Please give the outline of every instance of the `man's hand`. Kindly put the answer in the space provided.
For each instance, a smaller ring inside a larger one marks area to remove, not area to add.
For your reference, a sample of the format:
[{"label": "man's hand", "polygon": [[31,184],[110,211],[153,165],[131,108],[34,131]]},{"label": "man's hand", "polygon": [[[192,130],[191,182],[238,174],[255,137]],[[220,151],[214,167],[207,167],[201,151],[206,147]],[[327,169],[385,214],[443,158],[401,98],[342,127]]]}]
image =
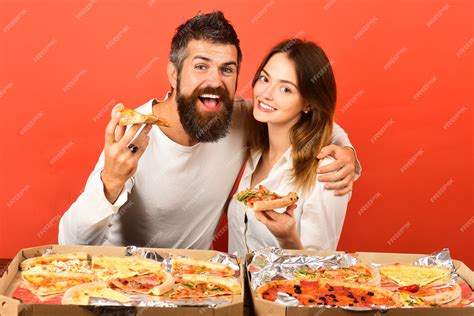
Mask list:
[{"label": "man's hand", "polygon": [[269,230],[277,239],[281,247],[287,249],[303,249],[296,226],[296,223],[294,217],[294,210],[296,209],[296,205],[290,205],[284,213],[278,213],[273,210],[263,211],[255,211],[256,218],[263,224],[266,225]]},{"label": "man's hand", "polygon": [[352,148],[348,147],[342,147],[332,144],[321,149],[321,151],[316,158],[322,159],[330,155],[337,160],[325,166],[318,168],[318,173],[332,173],[325,175],[319,176],[318,180],[322,182],[331,182],[324,185],[326,189],[337,190],[334,195],[343,195],[351,191],[352,189],[355,176],[356,162],[355,154]]},{"label": "man's hand", "polygon": [[147,125],[133,141],[133,144],[138,147],[137,151],[133,152],[127,147],[143,124],[135,124],[127,130],[125,126],[121,126],[118,124],[121,116],[120,111],[125,107],[121,104],[117,104],[112,111],[112,116],[106,128],[105,135],[105,142],[104,149],[105,161],[104,168],[101,174],[101,178],[104,185],[104,193],[109,202],[113,204],[118,197],[126,182],[135,172],[138,166],[138,161],[143,154],[147,147],[149,140],[148,134],[151,129],[152,125]]}]

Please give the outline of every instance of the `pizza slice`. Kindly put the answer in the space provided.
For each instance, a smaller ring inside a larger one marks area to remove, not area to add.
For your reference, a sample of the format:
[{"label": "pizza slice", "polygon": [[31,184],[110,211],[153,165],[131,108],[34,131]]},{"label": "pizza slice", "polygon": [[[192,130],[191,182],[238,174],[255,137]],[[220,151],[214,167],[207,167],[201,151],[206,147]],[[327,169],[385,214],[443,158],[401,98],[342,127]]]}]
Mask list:
[{"label": "pizza slice", "polygon": [[170,293],[170,298],[176,299],[193,298],[202,298],[225,295],[240,294],[241,292],[241,287],[238,282],[231,278],[202,275],[187,274],[183,275],[174,292]]},{"label": "pizza slice", "polygon": [[174,278],[168,273],[164,271],[154,271],[156,272],[144,275],[133,276],[126,278],[122,278],[116,279],[111,281],[111,284],[120,289],[126,292],[132,293],[145,294],[157,295],[158,296],[168,292],[173,288],[174,284]]},{"label": "pizza slice", "polygon": [[66,272],[60,273],[26,271],[21,273],[22,280],[23,280],[26,287],[33,293],[38,296],[44,296],[63,293],[68,289],[74,286],[95,281],[95,277],[93,274],[81,273],[70,273]]},{"label": "pizza slice", "polygon": [[272,192],[263,185],[259,185],[258,188],[244,190],[234,195],[234,198],[243,203],[248,207],[252,208],[256,211],[275,210],[273,209],[284,208],[290,206],[294,204],[298,201],[298,195],[294,192],[290,192],[285,196],[281,196],[274,192]]},{"label": "pizza slice", "polygon": [[388,264],[380,267],[380,273],[385,277],[395,282],[400,286],[407,286],[415,284],[421,287],[430,284],[444,284],[449,283],[451,270],[447,267],[431,266],[425,266],[402,264],[397,263],[395,264]]},{"label": "pizza slice", "polygon": [[121,113],[121,117],[119,121],[119,125],[124,126],[135,124],[154,124],[159,126],[170,127],[169,123],[164,119],[160,118],[153,114],[143,114],[135,110],[127,108],[123,108],[120,112]]},{"label": "pizza slice", "polygon": [[53,272],[58,273],[62,272],[83,273],[92,273],[90,261],[88,257],[87,253],[68,253],[64,254],[54,254],[31,258],[25,260],[20,264],[20,268],[22,271],[43,272]]},{"label": "pizza slice", "polygon": [[125,257],[98,256],[92,258],[92,268],[99,280],[106,281],[119,278],[126,278],[139,275],[149,274],[156,271],[160,271],[164,269],[164,264],[153,260],[133,256]]},{"label": "pizza slice", "polygon": [[90,298],[101,298],[118,302],[124,304],[132,300],[125,295],[119,292],[107,287],[107,284],[103,282],[93,282],[85,284],[78,285],[67,290],[62,299],[62,304],[85,305],[89,305]]},{"label": "pizza slice", "polygon": [[220,263],[212,262],[204,260],[200,260],[191,258],[173,258],[171,261],[171,273],[176,276],[180,276],[186,274],[199,274],[203,275],[226,276],[233,276],[235,273],[234,269],[226,265]]},{"label": "pizza slice", "polygon": [[415,284],[407,286],[401,287],[397,290],[401,293],[402,302],[407,306],[431,306],[449,304],[457,304],[461,299],[461,288],[459,284],[455,283],[439,285],[432,285],[421,287]]},{"label": "pizza slice", "polygon": [[333,269],[329,269],[324,267],[320,267],[319,269],[307,268],[301,268],[295,271],[294,275],[296,278],[312,280],[325,279],[359,283],[362,284],[366,284],[379,285],[380,281],[380,275],[377,270],[364,263],[360,263],[349,267]]},{"label": "pizza slice", "polygon": [[262,285],[256,290],[258,298],[266,300],[275,301],[278,297],[278,293],[285,293],[295,298],[304,306],[333,306],[356,307],[391,306],[400,306],[399,294],[388,290],[373,286],[352,283],[333,280],[325,280],[312,281],[295,279],[293,280],[278,280],[268,282]]}]

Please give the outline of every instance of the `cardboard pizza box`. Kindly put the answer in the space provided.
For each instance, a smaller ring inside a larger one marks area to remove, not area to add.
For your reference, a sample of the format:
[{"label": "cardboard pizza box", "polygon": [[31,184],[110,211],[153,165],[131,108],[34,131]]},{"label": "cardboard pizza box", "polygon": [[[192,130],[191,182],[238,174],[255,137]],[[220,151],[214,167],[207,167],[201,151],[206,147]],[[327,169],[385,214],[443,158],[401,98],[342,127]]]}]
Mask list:
[{"label": "cardboard pizza box", "polygon": [[[240,261],[241,273],[239,279],[242,289],[242,295],[233,295],[231,303],[227,305],[219,306],[214,308],[202,307],[140,307],[118,306],[87,306],[52,304],[23,304],[18,300],[10,297],[21,281],[19,270],[20,264],[23,260],[40,255],[46,250],[50,249],[57,253],[86,252],[91,255],[98,255],[121,256],[125,255],[125,247],[87,246],[79,246],[46,245],[37,247],[23,249],[18,252],[11,262],[0,280],[0,316],[13,315],[36,316],[46,315],[51,316],[67,315],[69,316],[109,314],[110,315],[130,315],[144,316],[151,315],[184,316],[191,315],[214,316],[226,315],[233,316],[243,316],[244,287],[244,282],[245,274]],[[213,257],[218,251],[208,250],[172,249],[148,248],[162,254],[170,253],[178,255],[184,255],[199,259],[207,259]]]},{"label": "cardboard pizza box", "polygon": [[[381,316],[381,315],[394,316],[474,316],[474,307],[444,307],[422,308],[395,308],[384,311],[364,311],[362,312],[350,311],[339,308],[311,307],[297,307],[287,306],[277,303],[257,298],[253,289],[250,287],[249,295],[253,303],[255,315],[260,316],[268,315],[275,316],[317,316],[321,315],[326,316],[346,315]],[[411,263],[421,257],[428,256],[425,254],[409,254],[387,253],[355,252],[357,253],[351,253],[363,262],[368,263],[372,262],[379,263],[393,263],[397,262],[404,263]],[[474,290],[474,272],[471,270],[461,261],[453,260],[454,265],[459,277]],[[285,250],[291,254],[297,254],[316,255],[321,257],[341,253],[334,251],[317,251]],[[245,257],[247,265],[251,260],[253,255],[249,254]],[[250,281],[250,275],[247,270],[247,277]]]}]

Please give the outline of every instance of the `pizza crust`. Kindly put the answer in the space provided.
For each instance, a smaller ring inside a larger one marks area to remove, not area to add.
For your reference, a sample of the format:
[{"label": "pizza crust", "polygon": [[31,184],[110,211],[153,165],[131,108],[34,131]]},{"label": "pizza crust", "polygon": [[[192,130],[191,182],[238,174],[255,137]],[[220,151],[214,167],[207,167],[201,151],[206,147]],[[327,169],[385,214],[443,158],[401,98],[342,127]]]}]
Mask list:
[{"label": "pizza crust", "polygon": [[131,299],[123,294],[108,288],[106,282],[94,282],[90,283],[78,285],[67,290],[62,299],[62,304],[88,305],[90,297],[102,298],[119,302],[123,304],[129,302]]},{"label": "pizza crust", "polygon": [[20,268],[22,271],[26,271],[38,265],[46,265],[51,263],[54,261],[68,261],[70,260],[89,261],[87,253],[69,253],[67,254],[54,254],[36,257],[30,258],[25,260],[20,264]]},{"label": "pizza crust", "polygon": [[[81,284],[95,281],[95,277],[93,274],[81,273],[63,273],[41,272],[25,271],[20,274],[26,288],[36,295],[39,296],[44,296],[64,293],[69,288]],[[52,283],[44,282],[45,279],[56,280]]]},{"label": "pizza crust", "polygon": [[298,196],[295,192],[291,192],[287,195],[277,199],[265,201],[255,201],[251,207],[255,210],[253,211],[261,211],[270,210],[287,207],[292,205],[294,204],[299,200]]},{"label": "pizza crust", "polygon": [[143,114],[135,110],[127,108],[123,108],[120,112],[121,113],[121,117],[119,121],[119,125],[124,126],[135,124],[153,124],[166,127],[170,127],[169,123],[165,119],[160,118],[153,114]]},{"label": "pizza crust", "polygon": [[[181,265],[196,266],[203,266],[211,270],[217,271],[221,272],[223,276],[232,276],[236,273],[232,268],[226,265],[220,263],[212,262],[204,260],[200,260],[191,258],[175,258],[171,259],[171,263],[172,267],[171,272],[174,275],[180,275],[179,268]],[[202,273],[205,274],[207,273]]]}]

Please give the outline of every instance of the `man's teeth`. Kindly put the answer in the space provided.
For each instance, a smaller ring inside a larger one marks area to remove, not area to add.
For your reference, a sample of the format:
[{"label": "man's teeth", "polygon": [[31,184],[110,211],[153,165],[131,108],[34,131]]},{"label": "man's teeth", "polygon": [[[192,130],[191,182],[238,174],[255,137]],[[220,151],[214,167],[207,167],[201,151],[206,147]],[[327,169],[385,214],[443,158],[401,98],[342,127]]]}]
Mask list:
[{"label": "man's teeth", "polygon": [[259,105],[263,108],[267,110],[273,111],[276,110],[276,109],[265,104],[261,102],[259,102]]},{"label": "man's teeth", "polygon": [[202,98],[206,98],[219,99],[219,96],[218,95],[210,94],[203,94],[199,96]]}]

